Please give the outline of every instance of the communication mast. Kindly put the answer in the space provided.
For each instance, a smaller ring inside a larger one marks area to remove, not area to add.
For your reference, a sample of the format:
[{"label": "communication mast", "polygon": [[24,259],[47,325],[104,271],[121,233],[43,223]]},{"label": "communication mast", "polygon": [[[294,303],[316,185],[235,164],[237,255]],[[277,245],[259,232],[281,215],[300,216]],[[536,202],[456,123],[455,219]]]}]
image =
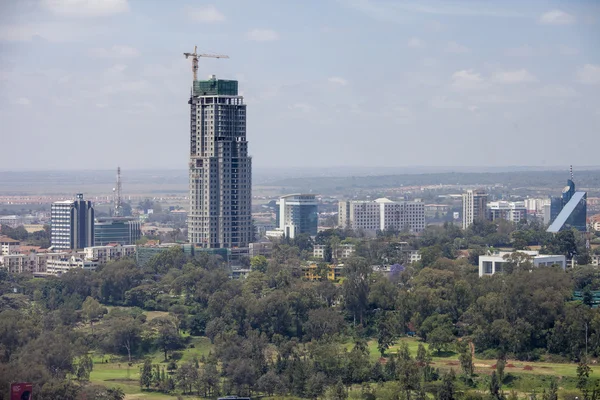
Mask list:
[{"label": "communication mast", "polygon": [[113,190],[114,200],[114,217],[123,217],[122,195],[121,172],[120,166],[117,170],[117,175],[116,186]]}]

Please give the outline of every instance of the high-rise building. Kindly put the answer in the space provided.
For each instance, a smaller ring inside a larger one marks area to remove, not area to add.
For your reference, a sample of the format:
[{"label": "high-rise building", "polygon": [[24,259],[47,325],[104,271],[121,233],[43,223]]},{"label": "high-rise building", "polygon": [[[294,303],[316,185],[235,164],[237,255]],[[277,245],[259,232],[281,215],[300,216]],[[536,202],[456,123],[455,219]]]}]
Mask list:
[{"label": "high-rise building", "polygon": [[567,180],[567,185],[562,192],[561,198],[553,198],[551,204],[552,208],[551,213],[551,223],[547,230],[548,232],[555,233],[567,229],[575,229],[583,232],[587,231],[587,193],[582,191],[576,191],[571,169],[571,179]]},{"label": "high-rise building", "polygon": [[283,231],[283,235],[290,238],[294,238],[300,234],[306,234],[313,236],[317,236],[318,220],[318,203],[314,194],[291,194],[282,197],[276,202],[277,206],[276,213],[276,224],[278,229]]},{"label": "high-rise building", "polygon": [[527,210],[524,202],[517,202],[499,201],[494,202],[489,202],[487,205],[488,219],[492,221],[499,219],[510,221],[515,223],[526,219],[527,215]]},{"label": "high-rise building", "polygon": [[56,202],[51,205],[51,246],[56,249],[82,249],[94,245],[94,211],[91,201],[87,201],[83,199],[83,194],[77,194],[75,200],[60,201]]},{"label": "high-rise building", "polygon": [[246,107],[242,96],[238,95],[238,82],[231,80],[218,80],[214,75],[207,81],[194,81],[190,101],[190,157],[189,170],[190,210],[188,216],[188,241],[203,248],[246,248],[253,238],[253,232],[251,218],[251,159],[248,155],[248,143],[246,139]]},{"label": "high-rise building", "polygon": [[424,203],[417,201],[393,201],[386,198],[381,198],[373,201],[340,201],[338,205],[338,225],[342,228],[347,228],[369,232],[392,230],[400,231],[407,230],[411,232],[416,233],[423,231],[425,227],[425,210]]},{"label": "high-rise building", "polygon": [[463,229],[467,229],[475,220],[486,220],[487,204],[487,194],[482,190],[467,190],[463,195]]}]

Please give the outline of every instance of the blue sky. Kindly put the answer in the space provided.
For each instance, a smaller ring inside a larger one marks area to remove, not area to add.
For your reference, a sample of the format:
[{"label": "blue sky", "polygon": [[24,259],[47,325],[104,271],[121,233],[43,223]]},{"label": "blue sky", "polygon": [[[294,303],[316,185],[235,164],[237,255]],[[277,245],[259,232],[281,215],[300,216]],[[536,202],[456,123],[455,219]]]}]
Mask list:
[{"label": "blue sky", "polygon": [[248,108],[249,147],[256,167],[417,166],[598,165],[600,113],[600,3],[591,1],[435,1],[337,0],[278,1],[36,0],[0,2],[0,148],[11,149],[1,152],[0,169],[112,169],[118,164],[125,168],[186,168],[188,155],[190,64],[181,54],[197,45],[201,51],[228,54],[228,60],[201,59],[199,75],[238,80]]}]

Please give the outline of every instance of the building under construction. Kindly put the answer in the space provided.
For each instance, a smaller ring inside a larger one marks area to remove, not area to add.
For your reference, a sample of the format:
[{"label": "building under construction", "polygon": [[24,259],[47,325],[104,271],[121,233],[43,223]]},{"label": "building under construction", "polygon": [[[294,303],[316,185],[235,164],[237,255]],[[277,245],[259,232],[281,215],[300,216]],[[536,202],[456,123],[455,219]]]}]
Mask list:
[{"label": "building under construction", "polygon": [[[189,171],[190,207],[188,217],[188,241],[202,248],[246,248],[253,238],[253,231],[251,221],[251,159],[248,155],[248,143],[246,139],[246,107],[242,97],[238,93],[238,82],[233,80],[220,80],[213,75],[207,80],[197,80],[198,57],[207,56],[195,53],[183,53],[188,57],[192,56],[193,66],[193,78],[191,95],[188,103],[190,107],[190,154]],[[213,56],[217,58],[226,58],[226,56]]]}]

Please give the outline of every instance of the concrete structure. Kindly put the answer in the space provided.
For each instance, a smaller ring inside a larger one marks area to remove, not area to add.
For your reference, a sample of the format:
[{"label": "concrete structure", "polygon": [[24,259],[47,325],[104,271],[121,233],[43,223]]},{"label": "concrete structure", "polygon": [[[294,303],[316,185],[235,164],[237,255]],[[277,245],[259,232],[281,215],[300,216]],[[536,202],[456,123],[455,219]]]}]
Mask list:
[{"label": "concrete structure", "polygon": [[[64,259],[69,257],[74,254],[70,252],[57,252],[53,253],[43,252],[30,252],[26,254],[15,254],[0,256],[0,266],[12,273],[46,273],[47,269],[47,263],[50,261],[54,261]],[[83,256],[79,253],[73,253],[79,257]]]},{"label": "concrete structure", "polygon": [[536,214],[540,214],[544,212],[544,207],[549,206],[550,204],[550,198],[528,198],[524,200],[525,209],[526,208],[528,213]]},{"label": "concrete structure", "polygon": [[[492,255],[483,255],[479,256],[479,277],[492,275],[503,271],[503,264],[507,262],[504,256],[509,256],[514,252],[499,252]],[[566,257],[563,255],[541,255],[536,251],[518,251],[528,255],[531,257],[531,261],[534,267],[558,265],[564,270],[566,267]]]},{"label": "concrete structure", "polygon": [[94,210],[91,202],[83,199],[83,194],[77,194],[75,200],[60,201],[56,202],[51,205],[51,246],[55,249],[81,249],[94,245]]},{"label": "concrete structure", "polygon": [[340,228],[349,228],[355,230],[362,230],[373,233],[378,231],[393,230],[399,231],[408,230],[411,232],[416,233],[423,231],[425,227],[425,220],[424,203],[416,201],[392,201],[386,198],[382,198],[372,201],[340,201],[338,205],[338,223]]},{"label": "concrete structure", "polygon": [[248,155],[248,143],[246,139],[246,106],[243,101],[243,97],[238,95],[238,81],[217,80],[213,75],[208,81],[194,81],[190,101],[190,157],[189,168],[190,208],[188,216],[188,236],[189,242],[203,248],[247,248],[254,235],[251,220],[251,159]]},{"label": "concrete structure", "polygon": [[113,243],[108,245],[88,247],[84,249],[84,255],[86,260],[94,260],[101,264],[105,264],[112,261],[116,261],[123,258],[136,258],[136,245],[122,245],[117,243]]},{"label": "concrete structure", "polygon": [[54,259],[48,259],[46,262],[46,273],[50,275],[56,275],[58,276],[69,271],[69,270],[77,268],[81,268],[85,270],[95,270],[99,264],[99,262],[92,260],[88,260],[80,255],[69,255]]},{"label": "concrete structure", "polygon": [[598,254],[592,254],[591,257],[592,261],[591,265],[599,266],[600,264],[600,255]]},{"label": "concrete structure", "polygon": [[0,255],[6,255],[15,254],[19,252],[20,245],[20,241],[4,236],[0,236]]},{"label": "concrete structure", "polygon": [[408,250],[406,251],[407,257],[407,262],[411,263],[415,263],[421,260],[421,255],[419,251],[417,250]]},{"label": "concrete structure", "polygon": [[[317,280],[324,278],[320,276],[320,272],[318,269],[318,265],[314,263],[312,263],[303,266],[302,269],[305,278],[311,281]],[[343,275],[343,264],[335,265],[331,264],[326,266],[327,279],[331,281],[336,281],[340,279]]]},{"label": "concrete structure", "polygon": [[499,219],[501,219],[516,223],[522,220],[525,220],[527,215],[527,210],[524,202],[518,202],[499,201],[495,202],[488,202],[487,207],[488,219],[492,221]]},{"label": "concrete structure", "polygon": [[110,243],[118,243],[122,245],[134,245],[141,237],[141,225],[140,221],[134,218],[122,217],[114,217],[110,218],[96,218],[94,224],[94,246],[104,246]]},{"label": "concrete structure", "polygon": [[487,205],[487,194],[482,190],[468,190],[462,195],[463,203],[463,229],[467,229],[476,220],[482,221],[486,219]]},{"label": "concrete structure", "polygon": [[282,197],[277,200],[276,219],[277,230],[281,230],[285,236],[294,239],[297,235],[306,234],[313,236],[317,236],[318,220],[318,203],[314,194],[291,194]]},{"label": "concrete structure", "polygon": [[[356,247],[352,244],[340,244],[334,249],[332,249],[332,259],[337,259],[335,260],[350,258],[354,253]],[[316,258],[324,259],[327,245],[314,245],[313,250],[313,257]]]},{"label": "concrete structure", "polygon": [[261,242],[251,243],[249,245],[249,257],[252,257],[260,255],[266,256],[270,256],[272,252],[273,248],[273,243],[269,241],[263,241],[265,242]]}]

